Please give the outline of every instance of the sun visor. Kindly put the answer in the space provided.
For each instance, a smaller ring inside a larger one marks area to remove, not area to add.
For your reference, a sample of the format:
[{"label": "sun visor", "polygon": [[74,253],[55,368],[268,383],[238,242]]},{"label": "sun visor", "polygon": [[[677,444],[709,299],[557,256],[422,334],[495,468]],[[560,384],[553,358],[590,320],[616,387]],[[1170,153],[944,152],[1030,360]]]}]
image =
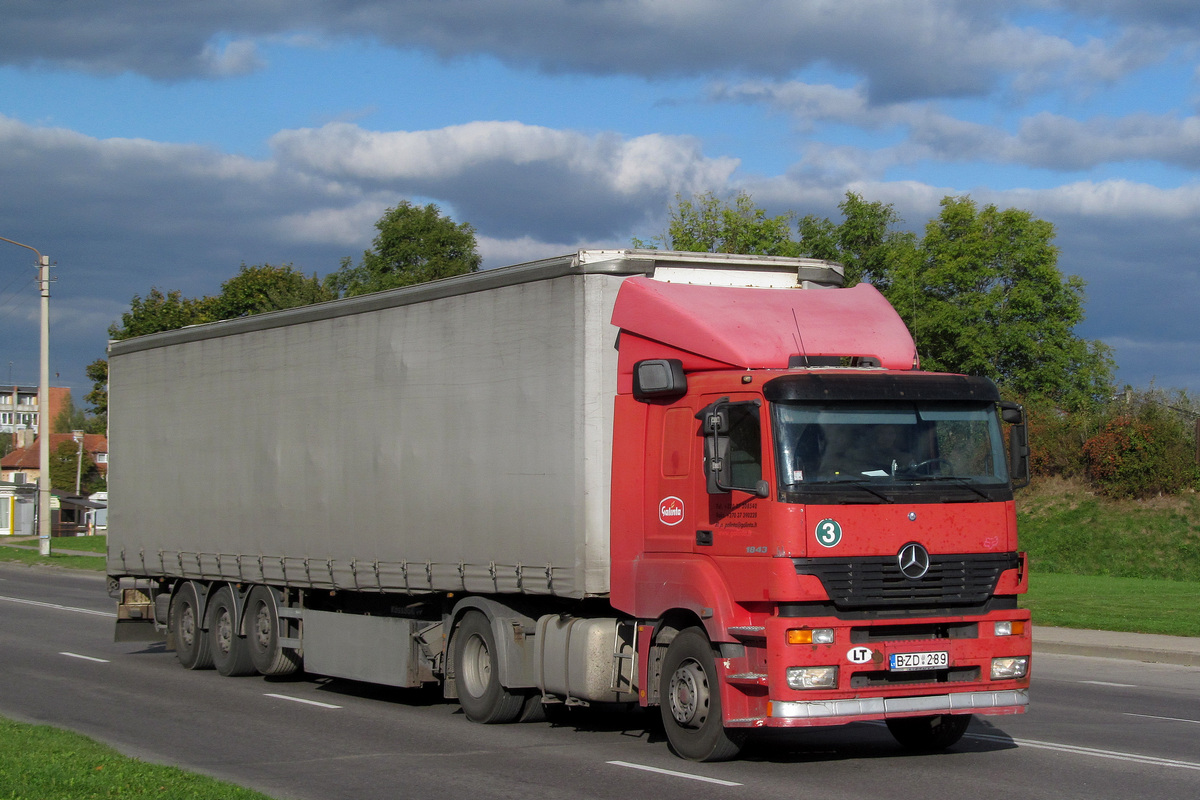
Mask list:
[{"label": "sun visor", "polygon": [[896,311],[872,285],[862,283],[850,288],[780,289],[693,285],[664,282],[636,275],[621,283],[611,322],[623,331],[736,368],[787,368],[792,357],[856,357],[877,359],[884,369],[912,370],[916,351],[912,337]]}]

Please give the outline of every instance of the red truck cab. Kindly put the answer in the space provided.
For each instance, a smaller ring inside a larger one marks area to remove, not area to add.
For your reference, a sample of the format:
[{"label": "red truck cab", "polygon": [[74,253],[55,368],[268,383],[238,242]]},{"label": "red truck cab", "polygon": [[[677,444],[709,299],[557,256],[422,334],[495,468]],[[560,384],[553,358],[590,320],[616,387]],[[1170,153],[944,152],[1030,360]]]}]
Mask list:
[{"label": "red truck cab", "polygon": [[1018,608],[1017,597],[1028,588],[1024,555],[1018,548],[1012,485],[1028,474],[1023,413],[984,378],[921,372],[912,338],[894,310],[873,287],[802,289],[712,287],[631,277],[619,293],[612,321],[620,329],[618,390],[614,421],[611,569],[611,605],[640,621],[637,649],[640,702],[660,706],[670,742],[680,755],[702,761],[733,757],[749,730],[884,720],[900,743],[922,750],[949,746],[961,737],[973,714],[1021,714],[1028,701],[1031,631],[1028,611]]}]

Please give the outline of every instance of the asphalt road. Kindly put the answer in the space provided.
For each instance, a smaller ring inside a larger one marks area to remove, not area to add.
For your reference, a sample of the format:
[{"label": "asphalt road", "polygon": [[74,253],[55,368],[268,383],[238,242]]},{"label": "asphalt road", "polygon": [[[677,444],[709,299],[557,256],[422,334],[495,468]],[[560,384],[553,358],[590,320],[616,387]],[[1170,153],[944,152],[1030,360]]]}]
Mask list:
[{"label": "asphalt road", "polygon": [[950,752],[927,756],[905,755],[880,724],[811,729],[751,743],[740,762],[695,765],[672,757],[653,715],[581,711],[560,722],[484,727],[467,722],[456,706],[435,694],[375,688],[351,682],[311,679],[222,678],[214,672],[185,672],[161,646],[112,642],[113,606],[98,575],[0,565],[0,715],[77,730],[145,760],[174,764],[261,790],[275,797],[320,800],[386,798],[620,798],[806,798],[1052,798],[1190,800],[1200,795],[1200,668],[1062,655],[1036,656],[1031,710],[1023,716],[976,718],[963,741]]}]

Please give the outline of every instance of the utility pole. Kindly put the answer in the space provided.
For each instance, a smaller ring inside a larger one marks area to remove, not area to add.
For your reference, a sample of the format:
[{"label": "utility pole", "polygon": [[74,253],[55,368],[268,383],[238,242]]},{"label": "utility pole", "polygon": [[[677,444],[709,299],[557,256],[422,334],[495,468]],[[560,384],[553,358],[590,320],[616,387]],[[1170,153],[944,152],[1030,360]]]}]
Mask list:
[{"label": "utility pole", "polygon": [[40,319],[40,368],[38,429],[39,451],[38,504],[39,549],[40,555],[47,556],[51,554],[51,519],[49,453],[49,436],[53,422],[49,418],[49,274],[50,262],[49,257],[41,254],[36,248],[1,236],[0,240],[33,251],[37,256],[38,281],[41,298]]}]

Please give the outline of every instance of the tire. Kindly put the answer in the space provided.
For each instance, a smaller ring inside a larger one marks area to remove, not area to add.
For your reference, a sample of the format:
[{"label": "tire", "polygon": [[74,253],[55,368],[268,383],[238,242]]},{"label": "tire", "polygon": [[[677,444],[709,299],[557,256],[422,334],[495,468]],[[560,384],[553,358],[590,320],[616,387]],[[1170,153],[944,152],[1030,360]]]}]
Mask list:
[{"label": "tire", "polygon": [[728,729],[723,726],[719,679],[716,670],[713,648],[705,633],[700,628],[689,628],[680,632],[669,644],[663,663],[660,687],[660,710],[668,740],[673,751],[682,758],[705,762],[729,760],[738,756],[748,733],[740,729]]},{"label": "tire", "polygon": [[454,638],[454,651],[457,693],[460,704],[467,718],[474,722],[485,724],[502,724],[517,721],[526,702],[523,694],[509,692],[500,683],[497,662],[498,652],[489,620],[480,612],[470,611],[463,617],[456,630]]},{"label": "tire", "polygon": [[214,593],[208,604],[207,617],[208,635],[213,665],[222,676],[232,677],[256,674],[246,639],[238,633],[236,609],[232,592],[227,586],[223,586]]},{"label": "tire", "polygon": [[169,627],[175,643],[177,658],[183,667],[190,670],[211,669],[213,664],[209,638],[203,629],[199,587],[190,581],[183,584],[173,599],[169,616]]},{"label": "tire", "polygon": [[934,752],[951,747],[961,739],[973,717],[969,714],[961,715],[941,715],[890,719],[886,720],[887,727],[899,744],[909,750],[920,752]]},{"label": "tire", "polygon": [[296,650],[280,647],[279,642],[281,635],[281,625],[275,593],[268,587],[259,585],[252,589],[246,606],[244,624],[246,635],[245,641],[255,670],[264,676],[286,676],[299,671],[301,660]]}]

